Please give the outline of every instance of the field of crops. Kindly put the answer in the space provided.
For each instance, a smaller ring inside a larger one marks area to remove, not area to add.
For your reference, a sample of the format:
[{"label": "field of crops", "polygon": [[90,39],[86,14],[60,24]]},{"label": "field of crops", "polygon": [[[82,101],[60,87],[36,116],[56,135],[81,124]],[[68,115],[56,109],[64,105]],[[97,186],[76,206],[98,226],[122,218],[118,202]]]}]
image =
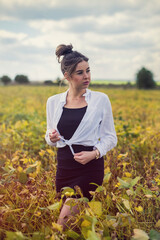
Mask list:
[{"label": "field of crops", "polygon": [[[145,240],[149,239],[156,240],[160,239],[160,91],[157,90],[151,91],[115,89],[97,89],[100,91],[107,93],[111,101],[114,117],[116,130],[118,138],[118,143],[117,147],[110,151],[105,158],[105,174],[103,186],[97,186],[96,192],[92,192],[93,196],[93,200],[89,203],[87,208],[84,208],[84,203],[87,199],[79,198],[79,205],[82,211],[76,217],[72,227],[66,231],[62,231],[61,227],[56,223],[63,200],[56,199],[55,184],[56,162],[56,149],[49,146],[45,143],[44,137],[46,129],[46,101],[48,97],[54,94],[62,92],[66,88],[35,86],[11,86],[5,87],[1,86],[0,89],[0,239],[15,240],[31,239],[36,240],[46,239],[51,240],[69,239],[108,240],[127,240],[132,239]],[[63,195],[69,196],[72,190],[68,188],[63,190]]]}]

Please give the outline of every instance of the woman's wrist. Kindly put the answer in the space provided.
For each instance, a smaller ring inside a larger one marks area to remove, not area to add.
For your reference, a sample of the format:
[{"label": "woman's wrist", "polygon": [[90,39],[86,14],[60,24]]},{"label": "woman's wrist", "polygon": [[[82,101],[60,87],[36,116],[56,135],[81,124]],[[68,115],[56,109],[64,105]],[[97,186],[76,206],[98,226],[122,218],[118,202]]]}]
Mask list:
[{"label": "woman's wrist", "polygon": [[95,151],[96,155],[95,154],[95,159],[99,159],[100,155],[100,153],[98,149],[93,150]]}]

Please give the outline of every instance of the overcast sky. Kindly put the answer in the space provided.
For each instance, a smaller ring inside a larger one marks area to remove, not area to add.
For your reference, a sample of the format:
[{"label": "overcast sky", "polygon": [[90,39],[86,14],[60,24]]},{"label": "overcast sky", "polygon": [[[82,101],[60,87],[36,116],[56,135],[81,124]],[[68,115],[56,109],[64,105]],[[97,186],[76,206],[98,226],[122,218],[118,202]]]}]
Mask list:
[{"label": "overcast sky", "polygon": [[150,70],[154,73],[155,80],[160,80],[160,0],[80,0],[78,1],[72,0],[0,0],[0,76],[7,75],[13,79],[18,74],[23,74],[28,76],[30,80],[53,80],[62,76],[59,65],[55,56],[55,50],[58,44],[72,44],[75,50],[79,51],[88,57],[91,69],[92,79],[134,80],[136,72],[143,66]]}]

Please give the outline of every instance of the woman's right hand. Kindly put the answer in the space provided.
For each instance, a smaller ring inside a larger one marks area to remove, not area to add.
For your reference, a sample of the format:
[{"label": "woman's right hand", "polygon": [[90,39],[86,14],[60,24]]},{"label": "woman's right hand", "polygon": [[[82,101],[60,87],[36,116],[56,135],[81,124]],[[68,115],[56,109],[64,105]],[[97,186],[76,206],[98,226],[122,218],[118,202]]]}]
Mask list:
[{"label": "woman's right hand", "polygon": [[50,141],[54,143],[55,143],[60,140],[58,132],[57,132],[54,128],[50,134],[49,132]]}]

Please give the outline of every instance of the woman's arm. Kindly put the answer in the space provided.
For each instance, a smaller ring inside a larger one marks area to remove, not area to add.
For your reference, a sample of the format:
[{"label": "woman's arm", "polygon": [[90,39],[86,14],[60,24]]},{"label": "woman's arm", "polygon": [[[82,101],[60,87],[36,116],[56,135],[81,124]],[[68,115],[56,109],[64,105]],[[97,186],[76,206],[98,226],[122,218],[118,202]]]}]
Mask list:
[{"label": "woman's arm", "polygon": [[49,99],[47,101],[46,108],[47,126],[47,130],[45,135],[45,139],[48,145],[52,146],[56,146],[56,142],[59,141],[59,137],[58,137],[59,135],[55,129],[53,129],[51,122],[50,112]]},{"label": "woman's arm", "polygon": [[98,149],[100,153],[100,157],[104,156],[109,151],[117,145],[117,139],[116,132],[115,130],[113,117],[111,104],[109,99],[107,95],[103,95],[106,97],[103,100],[103,105],[102,103],[103,109],[103,115],[102,120],[100,124],[100,136],[99,140],[95,146],[94,147]]},{"label": "woman's arm", "polygon": [[97,151],[98,153],[98,158],[102,157],[102,156],[106,155],[106,153],[114,147],[116,146],[117,142],[117,138],[115,130],[113,117],[111,105],[110,101],[107,95],[104,94],[101,102],[102,112],[102,119],[100,123],[99,130],[99,140],[95,146],[93,151],[84,151],[74,154],[74,159],[80,163],[83,164],[85,164],[94,159],[97,157]]}]

